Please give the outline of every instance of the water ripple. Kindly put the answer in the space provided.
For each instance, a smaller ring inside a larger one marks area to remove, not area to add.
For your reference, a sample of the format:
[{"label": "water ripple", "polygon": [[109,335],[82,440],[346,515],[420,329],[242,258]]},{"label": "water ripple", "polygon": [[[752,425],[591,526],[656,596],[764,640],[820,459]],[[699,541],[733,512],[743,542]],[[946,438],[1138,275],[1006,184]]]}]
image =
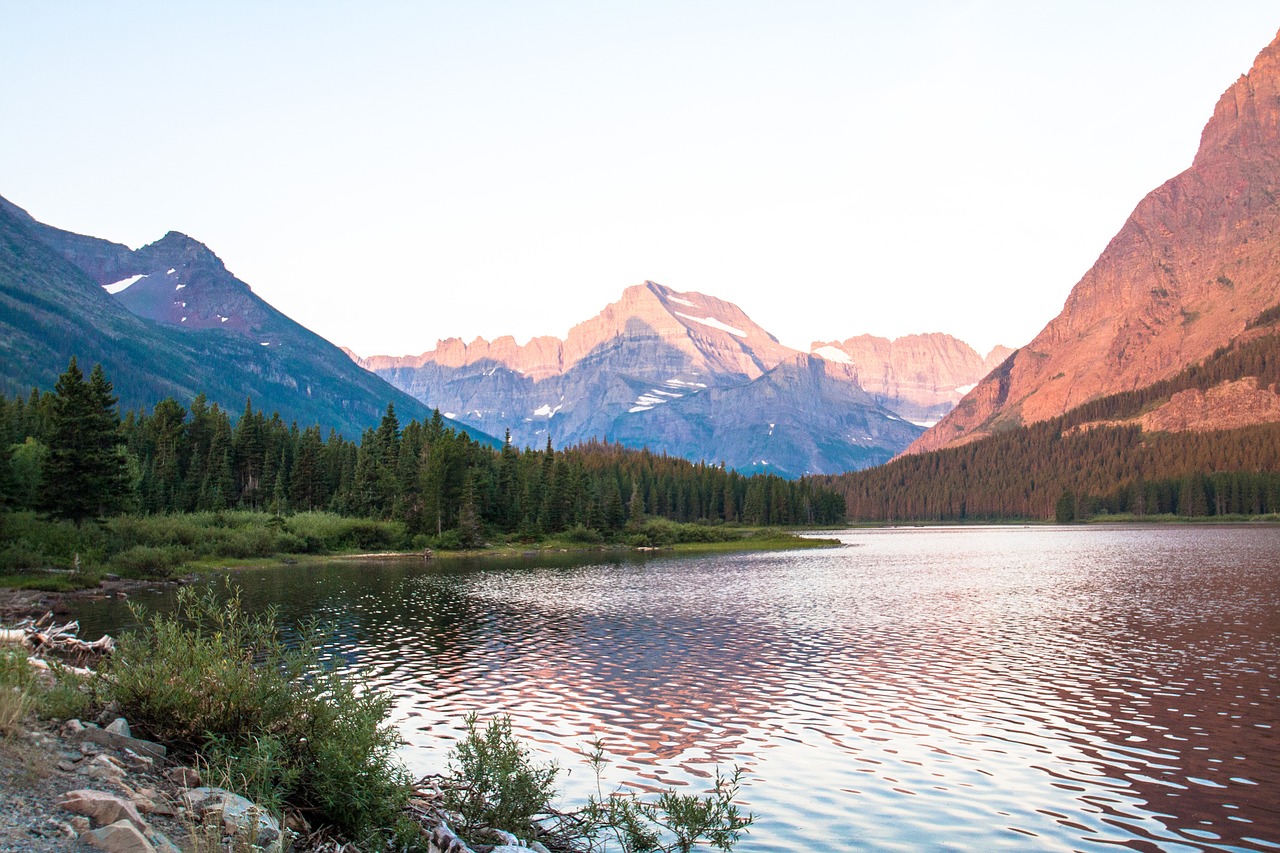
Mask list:
[{"label": "water ripple", "polygon": [[1275,733],[1280,529],[1245,527],[875,530],[843,533],[845,549],[681,559],[587,561],[580,558],[418,566],[326,564],[285,580],[272,573],[244,575],[246,601],[282,603],[287,618],[314,614],[336,627],[331,655],[369,668],[375,683],[393,692],[407,760],[417,772],[438,771],[466,713],[510,714],[519,733],[568,770],[566,801],[579,801],[597,785],[582,760],[591,740],[600,739],[613,760],[604,782],[640,790],[674,787],[705,791],[717,768],[746,767],[744,798],[759,817],[742,853],[804,849],[1265,850],[1280,848],[1280,746]]}]

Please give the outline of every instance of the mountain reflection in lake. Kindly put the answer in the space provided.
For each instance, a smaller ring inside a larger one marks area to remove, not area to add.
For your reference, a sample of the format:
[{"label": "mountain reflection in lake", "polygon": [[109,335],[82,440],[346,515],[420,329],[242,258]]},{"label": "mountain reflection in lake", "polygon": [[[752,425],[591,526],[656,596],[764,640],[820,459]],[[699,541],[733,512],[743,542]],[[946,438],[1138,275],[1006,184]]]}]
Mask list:
[{"label": "mountain reflection in lake", "polygon": [[[332,653],[370,668],[377,683],[395,694],[407,762],[419,773],[438,771],[467,711],[511,714],[517,730],[568,769],[566,806],[596,789],[581,752],[598,737],[614,759],[605,784],[704,789],[716,768],[746,767],[744,798],[759,819],[739,851],[976,849],[1049,850],[1268,850],[1280,848],[1280,761],[1275,694],[1280,663],[1280,527],[1149,527],[1067,528],[939,528],[848,531],[844,549],[646,560],[572,556],[501,563],[332,563],[237,575],[251,606],[279,605],[288,621],[312,614],[337,627]],[[82,613],[86,635],[128,619],[119,606],[104,602]]]}]

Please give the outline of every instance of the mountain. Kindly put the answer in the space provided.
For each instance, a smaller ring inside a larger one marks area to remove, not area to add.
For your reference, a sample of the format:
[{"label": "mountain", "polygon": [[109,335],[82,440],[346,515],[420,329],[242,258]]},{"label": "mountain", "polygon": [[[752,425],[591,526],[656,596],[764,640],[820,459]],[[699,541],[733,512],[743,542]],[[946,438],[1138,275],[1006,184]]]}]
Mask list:
[{"label": "mountain", "polygon": [[862,468],[888,460],[922,432],[860,388],[857,373],[851,366],[787,348],[732,303],[694,292],[681,293],[648,280],[632,287],[595,317],[572,328],[565,340],[540,336],[521,346],[512,338],[440,341],[433,350],[414,357],[373,356],[359,363],[414,396],[475,427],[497,435],[508,429],[517,446],[542,446],[549,438],[559,447],[598,437],[743,470],[768,470],[787,476]]},{"label": "mountain", "polygon": [[[1241,344],[1268,331],[1255,319],[1280,302],[1280,36],[1257,56],[1254,66],[1222,95],[1205,129],[1191,167],[1144,197],[1093,266],[1071,292],[1059,316],[968,394],[948,416],[910,447],[911,454],[961,444],[998,432],[1051,419],[1098,397],[1145,388],[1211,356],[1221,347]],[[1189,429],[1214,429],[1216,417],[1191,415],[1183,398],[1181,414],[1161,422]],[[1253,399],[1231,417],[1256,423],[1273,419],[1276,406]],[[1225,392],[1205,395],[1198,405],[1225,398]]]},{"label": "mountain", "polygon": [[[379,421],[388,403],[394,403],[402,420],[430,418],[432,412],[420,402],[354,365],[340,349],[286,317],[254,294],[248,285],[233,276],[209,248],[176,231],[138,250],[97,238],[74,234],[39,222],[13,203],[0,198],[0,391],[13,395],[34,387],[51,388],[73,354],[84,368],[101,361],[124,407],[150,406],[169,395],[186,404],[199,392],[236,414],[250,397],[254,406],[308,426],[314,422],[354,437]],[[492,439],[466,427],[473,436]]]},{"label": "mountain", "polygon": [[853,366],[856,370],[859,384],[879,402],[896,413],[921,426],[932,426],[953,409],[962,397],[1014,351],[1008,347],[996,346],[984,357],[963,341],[943,333],[905,335],[894,340],[865,334],[839,342],[814,342],[810,348],[813,353],[829,360]]}]

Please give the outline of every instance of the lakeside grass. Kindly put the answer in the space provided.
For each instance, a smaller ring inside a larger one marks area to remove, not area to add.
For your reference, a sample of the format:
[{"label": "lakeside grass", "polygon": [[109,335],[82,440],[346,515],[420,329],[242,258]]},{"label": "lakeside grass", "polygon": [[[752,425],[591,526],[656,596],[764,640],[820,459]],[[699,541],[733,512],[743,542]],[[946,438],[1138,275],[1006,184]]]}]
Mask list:
[{"label": "lakeside grass", "polygon": [[532,553],[633,551],[639,549],[689,554],[838,546],[837,540],[806,538],[778,528],[754,528],[731,525],[681,524],[654,517],[608,538],[595,530],[577,527],[565,533],[539,538],[505,536],[474,550],[457,550],[449,537],[410,536],[403,523],[346,517],[320,512],[279,516],[261,512],[228,511],[173,515],[121,516],[80,525],[42,518],[30,512],[0,514],[0,588],[67,592],[96,587],[107,575],[136,580],[165,580],[185,573],[203,573],[226,568],[275,568],[308,558],[421,558],[428,548],[435,558],[519,557]]}]

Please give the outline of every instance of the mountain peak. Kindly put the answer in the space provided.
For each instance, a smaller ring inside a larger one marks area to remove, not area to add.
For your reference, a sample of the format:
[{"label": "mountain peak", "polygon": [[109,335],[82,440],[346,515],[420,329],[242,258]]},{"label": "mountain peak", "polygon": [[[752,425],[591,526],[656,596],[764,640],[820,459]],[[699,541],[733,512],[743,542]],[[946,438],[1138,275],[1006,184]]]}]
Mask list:
[{"label": "mountain peak", "polygon": [[1274,157],[1280,144],[1280,32],[1276,39],[1259,53],[1250,71],[1243,75],[1224,92],[1202,134],[1200,147],[1195,158],[1195,166],[1202,166],[1221,154],[1244,158],[1263,153]]},{"label": "mountain peak", "polygon": [[225,266],[219,257],[203,243],[181,232],[169,231],[159,240],[138,249],[139,256],[148,261],[160,261],[172,265],[183,264],[225,270]]},{"label": "mountain peak", "polygon": [[1274,190],[1280,181],[1280,35],[1259,54],[1251,70],[1226,89],[1204,130],[1194,164],[1145,196],[1093,265],[1071,291],[1061,312],[1029,343],[1000,364],[939,423],[908,450],[915,453],[971,441],[1013,425],[1027,425],[1055,417],[1093,399],[1150,386],[1209,356],[1247,331],[1248,321],[1277,304],[1276,271],[1280,250],[1280,210]]}]

